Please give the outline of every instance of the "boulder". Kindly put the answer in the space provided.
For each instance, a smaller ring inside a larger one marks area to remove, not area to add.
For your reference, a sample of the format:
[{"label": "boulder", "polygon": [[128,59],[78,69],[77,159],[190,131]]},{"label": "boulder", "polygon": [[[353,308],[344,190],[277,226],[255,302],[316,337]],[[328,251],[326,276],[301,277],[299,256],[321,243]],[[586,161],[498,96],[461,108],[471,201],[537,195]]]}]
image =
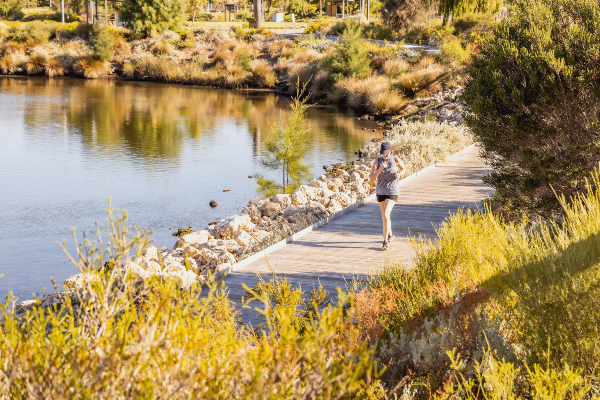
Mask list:
[{"label": "boulder", "polygon": [[281,211],[281,204],[273,202],[266,202],[260,209],[261,215],[264,217],[270,217],[277,214]]},{"label": "boulder", "polygon": [[282,210],[286,208],[292,204],[292,200],[290,195],[288,194],[276,194],[269,199],[272,203],[276,203],[280,205]]},{"label": "boulder", "polygon": [[184,248],[188,244],[202,244],[213,238],[211,234],[206,230],[203,230],[195,232],[180,237],[176,242],[173,249],[180,248]]},{"label": "boulder", "polygon": [[369,180],[370,170],[360,170],[359,173],[360,177],[364,179],[365,180]]},{"label": "boulder", "polygon": [[339,178],[334,178],[327,181],[327,185],[329,190],[336,192],[340,191],[340,190],[343,186],[343,181]]},{"label": "boulder", "polygon": [[269,232],[262,230],[261,230],[257,228],[249,232],[248,232],[257,243],[260,243],[269,236]]},{"label": "boulder", "polygon": [[326,209],[329,215],[331,215],[336,213],[342,210],[343,208],[339,202],[335,200],[331,200],[331,201]]},{"label": "boulder", "polygon": [[341,169],[338,169],[336,172],[336,177],[341,178],[343,180],[348,178],[348,174],[345,170]]},{"label": "boulder", "polygon": [[[342,207],[346,207],[352,204],[351,198],[348,194],[344,193],[337,193],[330,197],[331,201],[336,201]],[[329,207],[329,205],[326,206]]]},{"label": "boulder", "polygon": [[72,276],[66,279],[63,284],[66,290],[70,290],[79,289],[83,288],[86,282],[91,282],[99,280],[98,276],[92,273],[81,273]]},{"label": "boulder", "polygon": [[50,293],[46,295],[45,295],[42,300],[40,306],[40,307],[44,309],[51,308],[55,305],[57,305],[61,304],[62,300],[62,296],[57,293]]},{"label": "boulder", "polygon": [[249,215],[251,220],[251,222],[255,223],[260,219],[262,215],[259,209],[253,204],[249,204],[242,209],[241,214],[244,215]]},{"label": "boulder", "polygon": [[255,242],[254,238],[247,232],[242,230],[238,230],[234,232],[234,238],[236,242],[240,247],[241,248],[237,250],[239,254],[240,249],[243,248],[251,247]]},{"label": "boulder", "polygon": [[15,313],[18,314],[24,313],[27,311],[32,310],[35,306],[39,304],[37,300],[25,300],[16,305],[15,309]]},{"label": "boulder", "polygon": [[315,201],[311,201],[307,204],[306,209],[307,213],[313,216],[313,223],[327,216],[328,216],[325,206]]},{"label": "boulder", "polygon": [[308,201],[312,200],[316,200],[318,198],[317,191],[315,188],[306,185],[302,185],[295,189],[292,193],[291,197],[292,201],[292,204],[297,205],[305,205]]},{"label": "boulder", "polygon": [[349,176],[348,180],[350,181],[348,182],[355,182],[359,180],[359,179],[363,179],[358,172],[352,172]]},{"label": "boulder", "polygon": [[146,279],[152,275],[150,272],[148,272],[140,266],[132,261],[127,261],[124,266],[124,270],[126,275],[130,275],[136,277],[143,278],[141,279]]},{"label": "boulder", "polygon": [[198,276],[193,271],[189,270],[171,270],[163,272],[162,276],[164,277],[178,280],[180,284],[183,288],[187,288],[197,283],[198,281]]},{"label": "boulder", "polygon": [[306,217],[306,212],[303,207],[296,206],[292,205],[286,209],[283,213],[283,218],[290,223],[293,224],[301,223]]},{"label": "boulder", "polygon": [[326,188],[321,188],[315,190],[316,195],[314,200],[317,201],[322,198],[324,198],[329,199],[334,193],[334,192]]},{"label": "boulder", "polygon": [[233,239],[234,232],[238,230],[251,231],[255,226],[251,220],[250,216],[246,214],[243,215],[231,216],[220,221],[215,227],[215,231],[217,239]]},{"label": "boulder", "polygon": [[155,274],[160,273],[162,269],[159,263],[155,261],[149,261],[151,262],[147,262],[145,266],[146,271],[151,272],[149,273]]},{"label": "boulder", "polygon": [[166,271],[172,269],[176,269],[183,268],[185,271],[185,258],[183,253],[175,252],[173,252],[163,260],[163,271]]},{"label": "boulder", "polygon": [[309,186],[310,186],[317,189],[327,189],[327,183],[322,180],[314,180],[310,182],[309,181]]}]

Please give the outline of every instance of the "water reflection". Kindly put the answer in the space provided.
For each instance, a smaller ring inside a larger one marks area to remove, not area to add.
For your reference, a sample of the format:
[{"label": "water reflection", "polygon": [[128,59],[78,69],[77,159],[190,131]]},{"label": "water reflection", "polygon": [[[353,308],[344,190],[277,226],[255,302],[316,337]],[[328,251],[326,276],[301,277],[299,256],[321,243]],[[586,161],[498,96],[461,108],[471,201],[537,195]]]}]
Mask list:
[{"label": "water reflection", "polygon": [[[257,193],[254,180],[247,178],[259,169],[258,159],[272,125],[284,122],[289,112],[289,99],[271,93],[241,92],[136,82],[33,78],[0,78],[0,235],[0,284],[0,297],[10,290],[33,292],[49,286],[50,275],[60,282],[75,272],[55,243],[70,238],[70,226],[90,232],[96,222],[104,222],[107,197],[112,197],[115,207],[128,210],[132,223],[151,228],[157,245],[172,246],[171,228],[192,226],[199,230],[210,222],[234,213]],[[314,175],[322,173],[321,166],[342,159],[353,159],[355,150],[376,134],[361,128],[374,128],[354,115],[330,107],[316,106],[310,109],[307,160]],[[212,210],[207,204],[214,199],[220,206]]]}]

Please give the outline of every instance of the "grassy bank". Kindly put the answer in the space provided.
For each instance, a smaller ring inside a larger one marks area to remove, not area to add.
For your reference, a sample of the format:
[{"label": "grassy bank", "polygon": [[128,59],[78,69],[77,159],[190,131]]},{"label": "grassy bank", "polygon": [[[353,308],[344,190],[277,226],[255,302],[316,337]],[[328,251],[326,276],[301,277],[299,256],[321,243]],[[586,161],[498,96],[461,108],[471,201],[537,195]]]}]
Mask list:
[{"label": "grassy bank", "polygon": [[128,39],[126,31],[103,27],[96,32],[89,25],[74,23],[63,25],[49,21],[35,21],[30,23],[10,22],[7,27],[0,27],[0,72],[7,75],[64,76],[76,76],[92,79],[116,77],[139,80],[230,88],[268,88],[295,94],[298,85],[307,85],[313,100],[341,104],[373,114],[403,114],[414,110],[413,98],[427,96],[446,88],[454,88],[462,79],[451,61],[404,50],[401,45],[379,45],[360,41],[360,27],[347,28],[357,33],[347,32],[343,43],[311,37],[289,40],[273,35],[267,30],[260,31],[235,27],[216,28],[191,26],[179,32],[168,31],[150,38],[138,40]]}]

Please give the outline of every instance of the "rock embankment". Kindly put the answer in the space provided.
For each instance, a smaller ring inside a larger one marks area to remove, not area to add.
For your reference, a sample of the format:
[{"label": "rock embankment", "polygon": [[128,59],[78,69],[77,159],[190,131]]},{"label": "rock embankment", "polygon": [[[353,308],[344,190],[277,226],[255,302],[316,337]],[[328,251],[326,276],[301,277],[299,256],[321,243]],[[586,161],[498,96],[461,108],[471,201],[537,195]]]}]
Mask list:
[{"label": "rock embankment", "polygon": [[443,91],[431,97],[416,99],[414,105],[420,107],[424,107],[408,118],[409,121],[434,121],[442,123],[446,122],[451,125],[455,126],[464,125],[463,115],[464,111],[464,105],[461,99],[461,96],[464,90],[461,86],[454,89]]},{"label": "rock embankment", "polygon": [[[140,258],[128,261],[122,266],[123,272],[145,279],[154,276],[179,280],[184,287],[207,279],[209,273],[216,273],[286,237],[307,227],[330,215],[334,214],[375,192],[374,183],[369,182],[370,162],[364,160],[342,167],[341,165],[305,185],[300,186],[290,194],[278,194],[269,198],[252,200],[241,211],[240,215],[231,216],[209,225],[206,229],[180,236],[171,250],[164,247],[159,249],[153,246],[148,247]],[[64,285],[66,289],[77,289],[83,287],[86,277],[82,274],[77,274],[65,280]]]}]

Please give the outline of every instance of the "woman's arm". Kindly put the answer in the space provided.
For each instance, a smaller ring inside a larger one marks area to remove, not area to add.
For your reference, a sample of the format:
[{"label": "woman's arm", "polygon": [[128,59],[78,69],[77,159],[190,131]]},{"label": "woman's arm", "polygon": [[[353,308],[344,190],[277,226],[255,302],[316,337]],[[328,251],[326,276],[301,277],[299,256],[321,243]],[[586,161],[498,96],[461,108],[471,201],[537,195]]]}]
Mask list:
[{"label": "woman's arm", "polygon": [[[376,180],[377,177],[380,172],[384,169],[383,164],[385,163],[381,163],[381,166],[377,165],[379,164],[378,159],[375,159],[373,162],[370,173],[369,178],[370,181],[372,181]],[[379,166],[380,168],[377,167]]]},{"label": "woman's arm", "polygon": [[396,163],[400,169],[400,172],[396,173],[395,176],[397,179],[401,177],[400,176],[404,175],[406,171],[406,168],[403,162],[396,156],[395,159],[396,159]]}]

